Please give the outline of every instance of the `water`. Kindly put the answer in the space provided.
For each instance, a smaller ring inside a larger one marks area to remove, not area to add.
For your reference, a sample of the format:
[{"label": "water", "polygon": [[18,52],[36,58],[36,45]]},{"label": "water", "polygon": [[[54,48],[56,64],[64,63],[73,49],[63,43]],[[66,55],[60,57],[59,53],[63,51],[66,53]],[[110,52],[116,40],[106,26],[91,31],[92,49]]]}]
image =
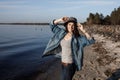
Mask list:
[{"label": "water", "polygon": [[0,25],[0,80],[13,80],[15,77],[20,75],[32,73],[32,72],[37,70],[42,65],[40,65],[44,60],[40,58],[45,48],[48,41],[52,34],[50,30],[49,26],[37,25]]}]

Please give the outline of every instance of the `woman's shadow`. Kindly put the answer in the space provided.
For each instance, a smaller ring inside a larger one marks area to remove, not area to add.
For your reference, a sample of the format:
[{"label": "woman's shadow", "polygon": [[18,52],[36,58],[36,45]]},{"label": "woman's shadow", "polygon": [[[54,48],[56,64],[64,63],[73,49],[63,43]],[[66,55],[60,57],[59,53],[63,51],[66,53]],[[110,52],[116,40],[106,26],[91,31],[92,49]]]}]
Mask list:
[{"label": "woman's shadow", "polygon": [[120,80],[120,69],[117,69],[116,72],[112,73],[112,75],[106,80]]}]

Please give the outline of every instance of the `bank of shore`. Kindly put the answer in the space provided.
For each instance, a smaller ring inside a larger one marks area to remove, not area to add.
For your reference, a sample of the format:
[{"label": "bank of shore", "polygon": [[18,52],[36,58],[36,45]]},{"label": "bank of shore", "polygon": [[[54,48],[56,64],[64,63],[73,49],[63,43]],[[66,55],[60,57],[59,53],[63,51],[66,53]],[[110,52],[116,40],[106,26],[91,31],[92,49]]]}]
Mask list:
[{"label": "bank of shore", "polygon": [[[108,39],[107,38],[97,34],[94,35],[94,36],[96,40],[96,43],[90,46],[86,47],[85,46],[84,53],[84,63],[83,67],[81,71],[77,71],[74,76],[73,79],[74,80],[118,80],[120,77],[120,42],[114,42]],[[21,79],[24,80],[60,80],[61,67],[60,63],[60,59],[59,59],[53,58],[55,59],[52,59],[43,63],[42,65],[41,63],[40,69],[36,72],[24,77],[24,78]],[[21,80],[20,77],[19,80]]]}]

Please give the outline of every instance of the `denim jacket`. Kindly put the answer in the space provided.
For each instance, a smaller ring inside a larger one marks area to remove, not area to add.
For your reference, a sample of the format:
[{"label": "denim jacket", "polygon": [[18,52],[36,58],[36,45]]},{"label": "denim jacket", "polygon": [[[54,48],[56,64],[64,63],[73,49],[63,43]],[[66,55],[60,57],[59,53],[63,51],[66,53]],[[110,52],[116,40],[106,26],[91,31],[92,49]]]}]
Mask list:
[{"label": "denim jacket", "polygon": [[[42,58],[43,57],[51,55],[55,55],[61,52],[60,40],[61,41],[63,39],[67,32],[66,33],[65,29],[59,27],[59,26],[52,23],[50,23],[50,26],[51,30],[54,34],[49,41],[47,45],[45,50],[44,50]],[[83,63],[83,49],[84,47],[94,43],[95,41],[93,37],[91,38],[93,39],[88,40],[85,36],[81,35],[77,38],[76,39],[74,35],[72,36],[71,47],[73,56],[72,56],[75,63],[77,67],[77,70],[81,70]]]}]

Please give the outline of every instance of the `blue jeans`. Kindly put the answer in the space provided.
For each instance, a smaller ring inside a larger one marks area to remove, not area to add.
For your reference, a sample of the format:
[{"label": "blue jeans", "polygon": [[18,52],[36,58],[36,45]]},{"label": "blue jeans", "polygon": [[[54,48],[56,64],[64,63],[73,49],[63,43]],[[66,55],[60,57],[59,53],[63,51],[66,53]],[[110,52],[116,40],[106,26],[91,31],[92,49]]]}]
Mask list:
[{"label": "blue jeans", "polygon": [[76,65],[74,63],[70,64],[66,64],[68,65],[62,64],[62,80],[72,80],[73,77],[75,73],[76,69]]}]

